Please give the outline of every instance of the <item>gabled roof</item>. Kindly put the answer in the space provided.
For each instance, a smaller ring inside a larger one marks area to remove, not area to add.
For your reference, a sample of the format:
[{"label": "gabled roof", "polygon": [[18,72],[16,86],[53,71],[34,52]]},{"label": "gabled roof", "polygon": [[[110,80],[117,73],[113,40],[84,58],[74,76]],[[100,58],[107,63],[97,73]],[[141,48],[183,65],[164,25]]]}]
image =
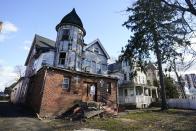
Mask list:
[{"label": "gabled roof", "polygon": [[34,40],[33,41],[28,55],[25,63],[25,66],[28,64],[31,54],[33,50],[33,48],[34,46],[39,49],[47,49],[45,48],[50,49],[54,49],[55,47],[55,41],[49,39],[36,34],[35,35]]},{"label": "gabled roof", "polygon": [[117,62],[109,65],[108,66],[109,73],[112,73],[121,71],[122,67],[122,66],[121,62]]},{"label": "gabled roof", "polygon": [[60,26],[69,24],[75,26],[79,27],[84,33],[85,36],[86,33],[83,27],[83,24],[80,18],[77,14],[75,10],[75,8],[73,8],[73,10],[65,16],[63,18],[60,23],[56,26],[56,29],[57,31]]},{"label": "gabled roof", "polygon": [[149,62],[147,65],[147,69],[156,70],[157,70],[157,69],[153,63]]},{"label": "gabled roof", "polygon": [[84,48],[85,51],[93,45],[96,44],[98,44],[104,53],[104,54],[107,58],[108,60],[110,57],[106,51],[98,38],[92,42],[85,47]]}]

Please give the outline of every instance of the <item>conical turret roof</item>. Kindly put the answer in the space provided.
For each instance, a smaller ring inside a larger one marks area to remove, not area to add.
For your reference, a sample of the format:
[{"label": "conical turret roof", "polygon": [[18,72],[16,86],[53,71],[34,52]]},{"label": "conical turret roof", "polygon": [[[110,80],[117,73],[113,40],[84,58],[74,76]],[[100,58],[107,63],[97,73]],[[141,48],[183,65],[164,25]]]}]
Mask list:
[{"label": "conical turret roof", "polygon": [[77,26],[79,28],[84,32],[84,36],[86,34],[85,30],[84,30],[82,22],[80,18],[77,14],[75,10],[75,8],[73,8],[73,10],[65,16],[63,18],[60,23],[56,26],[56,29],[57,31],[59,27],[63,25],[69,25],[67,24]]}]

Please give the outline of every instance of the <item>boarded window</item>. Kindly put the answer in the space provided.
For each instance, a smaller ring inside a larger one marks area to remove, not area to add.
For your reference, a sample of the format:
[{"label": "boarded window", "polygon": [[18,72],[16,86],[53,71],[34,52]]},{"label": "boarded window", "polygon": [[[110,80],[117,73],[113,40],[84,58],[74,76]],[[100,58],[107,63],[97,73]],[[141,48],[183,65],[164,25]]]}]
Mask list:
[{"label": "boarded window", "polygon": [[64,65],[65,63],[66,53],[62,52],[64,53],[60,53],[59,58],[59,63],[60,65]]},{"label": "boarded window", "polygon": [[70,83],[70,79],[68,77],[64,77],[63,84],[62,83],[62,88],[67,89],[69,89],[70,84],[68,83]]},{"label": "boarded window", "polygon": [[61,41],[67,40],[68,42],[70,34],[70,30],[68,29],[63,29],[63,32],[61,40],[63,40]]}]

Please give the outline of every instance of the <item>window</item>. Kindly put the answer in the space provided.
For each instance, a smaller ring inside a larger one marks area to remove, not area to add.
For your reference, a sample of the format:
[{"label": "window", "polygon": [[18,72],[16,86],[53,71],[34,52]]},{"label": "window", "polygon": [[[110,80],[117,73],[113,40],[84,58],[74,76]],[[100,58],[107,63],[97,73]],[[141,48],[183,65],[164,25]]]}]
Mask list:
[{"label": "window", "polygon": [[102,69],[103,71],[107,71],[107,65],[106,64],[102,64]]},{"label": "window", "polygon": [[66,77],[64,77],[63,84],[62,83],[62,88],[67,89],[69,89],[70,83],[69,85],[70,79]]},{"label": "window", "polygon": [[68,46],[68,50],[72,50],[72,43],[69,43]]},{"label": "window", "polygon": [[98,69],[96,69],[98,74],[102,73],[101,72],[101,64],[97,63],[97,64],[96,68]]},{"label": "window", "polygon": [[92,65],[91,66],[92,72],[96,73],[96,62],[94,61],[92,61]]},{"label": "window", "polygon": [[106,88],[107,93],[111,94],[111,82],[108,82]]},{"label": "window", "polygon": [[142,79],[142,83],[145,84],[145,80],[143,75]]},{"label": "window", "polygon": [[60,65],[64,65],[65,63],[66,53],[60,53],[59,58],[59,63]]},{"label": "window", "polygon": [[124,96],[128,96],[128,92],[127,89],[124,89]]},{"label": "window", "polygon": [[132,78],[132,74],[130,72],[129,74],[129,80],[133,79]]},{"label": "window", "polygon": [[77,42],[78,44],[82,44],[83,42],[83,38],[82,34],[78,34]]},{"label": "window", "polygon": [[135,77],[135,83],[138,83],[137,77]]},{"label": "window", "polygon": [[125,73],[124,76],[124,80],[127,80],[127,77]]},{"label": "window", "polygon": [[96,53],[99,54],[99,50],[96,46],[94,49],[95,54]]},{"label": "window", "polygon": [[77,61],[77,67],[80,68],[81,68],[81,62],[79,61]]},{"label": "window", "polygon": [[67,40],[68,42],[70,34],[70,30],[68,29],[63,29],[62,34],[62,38],[61,39],[62,41]]},{"label": "window", "polygon": [[47,65],[47,60],[45,59],[42,60],[42,65],[45,66],[43,65]]},{"label": "window", "polygon": [[91,65],[91,61],[87,60],[86,61],[86,66],[90,67]]}]

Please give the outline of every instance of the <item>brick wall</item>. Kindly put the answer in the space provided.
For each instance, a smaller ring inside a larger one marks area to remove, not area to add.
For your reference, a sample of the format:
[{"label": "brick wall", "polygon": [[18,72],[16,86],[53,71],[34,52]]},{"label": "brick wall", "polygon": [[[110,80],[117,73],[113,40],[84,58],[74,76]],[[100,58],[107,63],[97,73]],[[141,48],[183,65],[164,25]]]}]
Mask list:
[{"label": "brick wall", "polygon": [[32,76],[33,77],[30,77],[27,93],[26,98],[26,105],[30,107],[32,109],[33,109],[34,112],[39,113],[40,111],[41,102],[42,98],[42,93],[44,86],[44,79],[45,71],[43,70],[39,70],[41,71],[37,72],[37,74]]},{"label": "brick wall", "polygon": [[[100,79],[106,82],[111,82],[111,94],[105,94],[103,95],[107,95],[107,99],[111,101],[115,104],[116,104],[116,96],[117,80],[111,78],[105,77],[96,77],[96,75],[89,75],[84,73],[80,73],[49,68],[46,72],[45,83],[44,80],[44,73],[46,69],[41,69],[41,71],[37,74],[33,80],[33,82],[30,87],[34,91],[27,97],[31,97],[32,102],[30,103],[34,110],[39,111],[41,117],[48,117],[60,115],[73,105],[74,102],[78,100],[86,101],[90,100],[90,96],[88,95],[87,97],[87,84],[90,83],[95,83],[97,87],[97,101],[101,100],[99,99],[100,95],[102,95],[105,87],[101,87]],[[66,77],[70,78],[70,87],[71,88],[67,89],[62,88],[62,85],[64,77]],[[43,95],[39,95],[41,91],[42,86],[44,83],[44,86]],[[40,110],[36,109],[40,107]],[[41,101],[41,106],[40,104]]]}]

